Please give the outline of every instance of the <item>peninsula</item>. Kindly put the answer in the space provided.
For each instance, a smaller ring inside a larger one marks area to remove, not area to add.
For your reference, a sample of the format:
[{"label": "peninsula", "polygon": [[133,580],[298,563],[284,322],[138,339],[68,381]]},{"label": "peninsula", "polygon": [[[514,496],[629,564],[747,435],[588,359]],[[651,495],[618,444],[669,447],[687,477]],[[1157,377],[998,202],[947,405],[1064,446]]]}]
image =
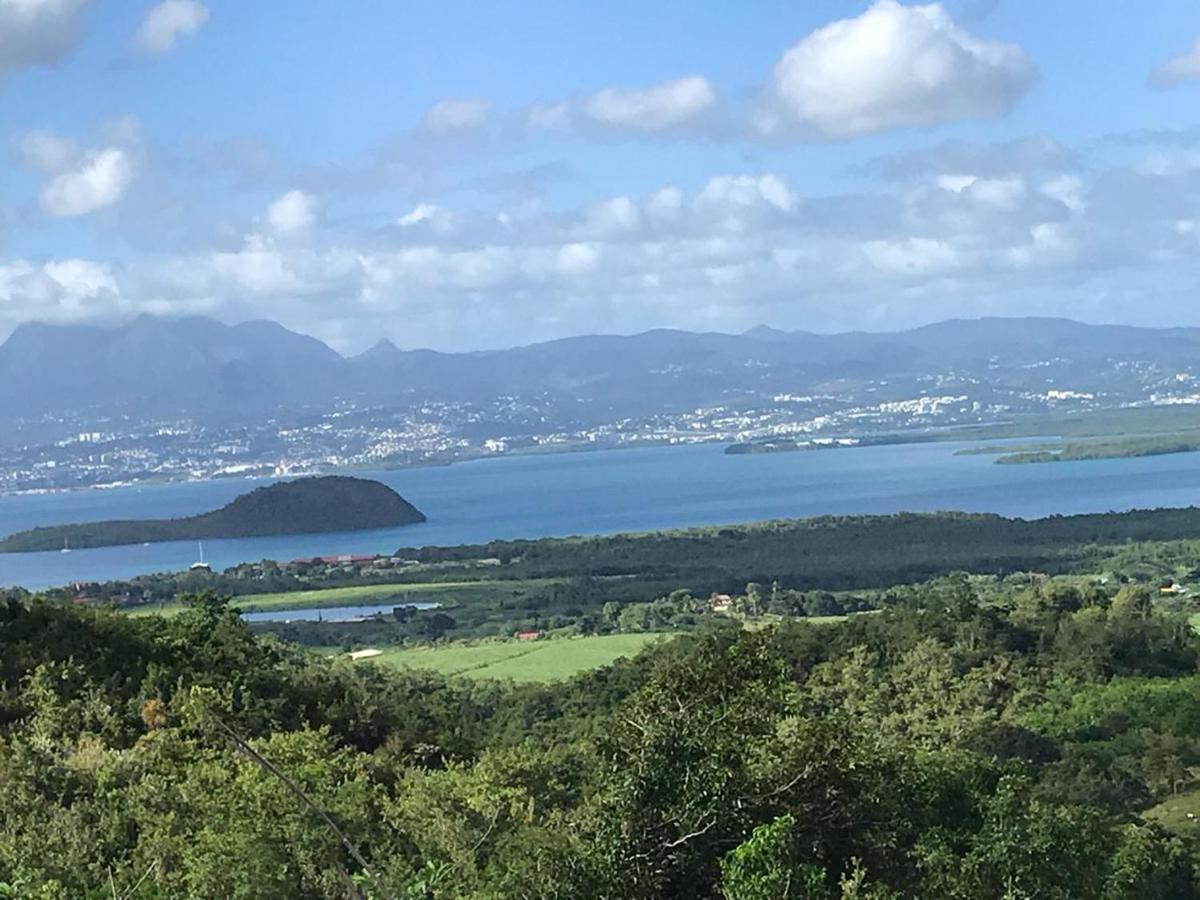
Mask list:
[{"label": "peninsula", "polygon": [[255,537],[307,533],[361,530],[406,525],[425,521],[427,517],[389,487],[377,481],[341,476],[324,476],[277,483],[243,494],[224,507],[201,515],[175,519],[107,521],[40,527],[13,534],[0,541],[0,553],[29,552],[173,541]]}]

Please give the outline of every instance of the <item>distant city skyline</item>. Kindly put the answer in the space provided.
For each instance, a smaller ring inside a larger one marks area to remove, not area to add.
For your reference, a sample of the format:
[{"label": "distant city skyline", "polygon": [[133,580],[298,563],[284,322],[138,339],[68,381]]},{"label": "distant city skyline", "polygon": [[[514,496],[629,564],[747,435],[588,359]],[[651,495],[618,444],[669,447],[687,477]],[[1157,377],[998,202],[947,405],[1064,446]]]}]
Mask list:
[{"label": "distant city skyline", "polygon": [[142,313],[273,320],[353,354],[386,337],[399,346],[459,350],[504,347],[584,333],[628,333],[659,327],[738,332],[761,323],[783,329],[893,331],[953,317],[1046,314],[1099,323],[1200,325],[1200,6],[1179,0],[1132,6],[968,0],[930,4],[760,1],[748,4],[410,4],[300,0],[286,7],[219,0],[0,0],[0,340],[25,321],[118,323]]}]

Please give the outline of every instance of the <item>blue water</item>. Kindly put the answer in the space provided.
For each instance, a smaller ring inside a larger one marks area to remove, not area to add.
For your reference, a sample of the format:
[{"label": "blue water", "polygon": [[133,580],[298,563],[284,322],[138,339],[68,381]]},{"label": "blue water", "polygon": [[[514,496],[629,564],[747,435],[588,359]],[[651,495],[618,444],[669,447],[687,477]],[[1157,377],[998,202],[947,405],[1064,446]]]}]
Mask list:
[{"label": "blue water", "polygon": [[271,621],[310,621],[343,622],[373,616],[379,614],[390,616],[396,607],[403,606],[418,609],[434,609],[440,604],[427,602],[414,602],[410,603],[394,602],[389,604],[357,606],[340,606],[335,608],[277,609],[242,613],[242,618],[248,622]]},{"label": "blue water", "polygon": [[[484,542],[490,539],[617,532],[831,514],[948,510],[985,511],[1021,517],[1200,504],[1200,453],[1035,465],[996,465],[990,456],[953,456],[967,443],[880,446],[839,450],[728,456],[718,444],[499,458],[443,467],[363,473],[389,484],[429,516],[427,524],[372,531],[204,542],[205,558],[216,568],[264,558],[281,560],[318,555],[391,552],[400,547]],[[244,479],[0,498],[0,535],[40,525],[118,518],[184,516],[216,508],[257,484]],[[0,556],[0,585],[21,584],[31,588],[184,569],[197,560],[197,545],[188,542]]]}]

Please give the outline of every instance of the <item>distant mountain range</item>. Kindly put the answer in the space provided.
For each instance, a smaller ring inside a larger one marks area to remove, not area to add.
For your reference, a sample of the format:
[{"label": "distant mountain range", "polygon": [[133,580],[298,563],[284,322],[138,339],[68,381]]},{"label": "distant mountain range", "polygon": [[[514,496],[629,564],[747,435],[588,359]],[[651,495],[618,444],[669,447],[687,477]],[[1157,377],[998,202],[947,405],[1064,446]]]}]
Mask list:
[{"label": "distant mountain range", "polygon": [[385,340],[361,355],[345,358],[318,340],[263,320],[230,326],[205,318],[158,318],[144,316],[118,328],[22,324],[0,348],[0,426],[69,415],[152,420],[183,417],[226,424],[324,410],[340,400],[383,405],[435,401],[490,402],[505,396],[558,400],[597,420],[748,400],[780,393],[806,394],[870,390],[879,393],[948,392],[963,384],[1006,391],[1044,390],[1046,386],[1140,398],[1153,380],[1193,371],[1200,362],[1200,328],[1155,329],[1088,324],[1050,318],[952,320],[903,332],[822,334],[757,327],[739,335],[659,330],[628,336],[583,336],[499,351],[456,353],[399,349]]}]

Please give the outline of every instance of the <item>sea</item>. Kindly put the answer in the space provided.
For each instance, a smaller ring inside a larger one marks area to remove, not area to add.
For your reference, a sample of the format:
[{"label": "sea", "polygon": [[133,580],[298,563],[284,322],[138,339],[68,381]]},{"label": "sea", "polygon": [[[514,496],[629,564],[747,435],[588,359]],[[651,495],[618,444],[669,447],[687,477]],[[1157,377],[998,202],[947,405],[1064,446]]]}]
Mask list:
[{"label": "sea", "polygon": [[[720,445],[708,444],[501,457],[443,466],[354,473],[387,483],[426,514],[429,522],[396,528],[264,538],[204,541],[203,558],[216,569],[247,561],[341,554],[393,553],[399,548],[485,542],[490,540],[628,532],[824,515],[959,510],[1032,518],[1061,514],[1200,505],[1200,453],[1026,465],[996,465],[991,455],[954,455],[976,444],[940,442],[727,456]],[[211,510],[266,482],[241,478],[0,497],[0,535],[38,526],[111,519],[181,517]],[[38,553],[0,554],[0,585],[35,589],[83,581],[101,581],[188,568],[202,551],[193,541]]]}]

